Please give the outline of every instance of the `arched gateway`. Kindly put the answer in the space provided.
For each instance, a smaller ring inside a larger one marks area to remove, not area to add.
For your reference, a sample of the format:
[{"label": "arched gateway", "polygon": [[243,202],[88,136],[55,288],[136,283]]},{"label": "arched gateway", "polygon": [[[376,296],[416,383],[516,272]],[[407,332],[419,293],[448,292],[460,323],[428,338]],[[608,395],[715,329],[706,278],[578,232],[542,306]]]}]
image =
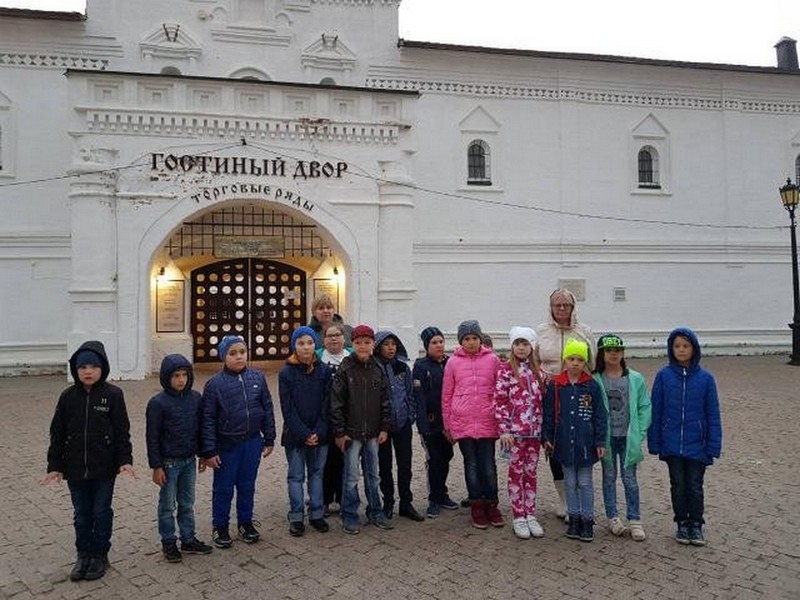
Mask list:
[{"label": "arched gateway", "polygon": [[[85,338],[104,341],[112,361],[112,378],[141,378],[157,369],[163,355],[177,351],[199,362],[216,361],[216,345],[224,333],[240,333],[248,339],[254,360],[277,360],[288,356],[291,330],[308,321],[311,300],[321,292],[333,293],[345,320],[395,327],[409,348],[415,345],[413,306],[413,193],[406,165],[411,153],[400,146],[410,127],[400,122],[407,106],[417,95],[350,89],[346,94],[359,99],[359,110],[340,123],[334,118],[310,121],[305,114],[243,115],[240,120],[223,122],[202,115],[188,116],[173,106],[157,118],[137,105],[103,107],[103,96],[90,92],[113,83],[135,86],[149,85],[149,78],[140,74],[69,72],[77,107],[74,127],[77,153],[70,183],[72,267],[70,348],[77,347]],[[292,96],[296,87],[320,100],[341,92],[294,84],[264,86],[264,82],[215,81],[220,90],[231,90],[232,112],[239,94],[260,93],[275,98],[271,106],[288,106],[278,99]],[[159,78],[159,86],[200,85],[177,78]]]}]

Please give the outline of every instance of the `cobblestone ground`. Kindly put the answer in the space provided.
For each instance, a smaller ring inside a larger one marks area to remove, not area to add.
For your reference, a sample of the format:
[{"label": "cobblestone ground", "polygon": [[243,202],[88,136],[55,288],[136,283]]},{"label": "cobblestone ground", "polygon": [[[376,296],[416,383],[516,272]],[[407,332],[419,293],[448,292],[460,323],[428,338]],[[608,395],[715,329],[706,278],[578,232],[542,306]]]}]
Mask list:
[{"label": "cobblestone ground", "polygon": [[[158,389],[158,381],[122,382],[131,418],[138,480],[119,479],[114,502],[116,514],[110,572],[100,581],[73,583],[66,578],[74,556],[70,501],[66,486],[42,487],[49,420],[64,377],[1,378],[0,465],[0,598],[137,598],[300,598],[509,598],[514,597],[588,599],[729,598],[800,599],[800,495],[797,471],[800,448],[800,368],[785,366],[785,357],[707,358],[703,364],[718,376],[725,435],[722,459],[708,471],[706,480],[707,548],[681,547],[673,540],[666,467],[651,456],[640,467],[643,520],[649,537],[644,543],[612,537],[600,515],[594,543],[587,544],[563,538],[563,527],[553,514],[555,493],[545,464],[540,471],[539,513],[547,536],[538,540],[516,540],[510,527],[481,531],[471,528],[465,508],[422,523],[397,518],[392,532],[365,527],[359,536],[345,536],[337,525],[324,535],[309,530],[303,538],[289,537],[286,520],[285,456],[280,448],[262,464],[256,496],[256,514],[261,523],[262,541],[250,547],[238,541],[229,551],[216,550],[209,556],[186,556],[181,564],[167,564],[161,557],[155,522],[156,491],[145,463],[144,412],[147,399]],[[210,539],[210,475],[199,476],[196,511],[199,538]],[[419,443],[415,441],[415,503],[420,510],[425,508],[424,466]],[[454,498],[465,496],[460,454],[456,452],[450,482]],[[634,360],[631,364],[651,379],[661,360]],[[499,460],[501,504],[506,514],[505,465]],[[595,468],[596,512],[602,516],[599,467]],[[198,390],[210,373],[198,373]]]}]

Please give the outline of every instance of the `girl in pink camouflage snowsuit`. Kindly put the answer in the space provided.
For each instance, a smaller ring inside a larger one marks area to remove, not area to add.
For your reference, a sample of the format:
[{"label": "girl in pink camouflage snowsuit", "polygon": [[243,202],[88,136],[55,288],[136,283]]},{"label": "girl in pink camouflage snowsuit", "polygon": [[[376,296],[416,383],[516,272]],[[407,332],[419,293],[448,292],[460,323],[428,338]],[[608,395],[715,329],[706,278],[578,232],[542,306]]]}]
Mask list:
[{"label": "girl in pink camouflage snowsuit", "polygon": [[535,507],[537,488],[537,468],[541,442],[542,402],[547,376],[540,365],[536,348],[537,337],[533,330],[527,327],[513,327],[510,332],[511,352],[509,363],[503,363],[498,373],[494,398],[496,417],[500,434],[501,447],[510,451],[510,460],[508,470],[508,493],[512,512],[514,534],[521,538],[540,537],[545,534],[535,515]]}]

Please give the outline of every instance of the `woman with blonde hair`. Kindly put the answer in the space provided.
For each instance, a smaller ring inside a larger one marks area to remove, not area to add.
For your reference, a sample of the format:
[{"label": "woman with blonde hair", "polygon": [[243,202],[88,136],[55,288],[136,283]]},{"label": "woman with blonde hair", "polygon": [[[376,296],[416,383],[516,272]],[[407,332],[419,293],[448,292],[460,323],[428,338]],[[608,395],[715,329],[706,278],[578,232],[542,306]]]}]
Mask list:
[{"label": "woman with blonde hair", "polygon": [[318,337],[316,349],[318,350],[323,347],[324,334],[330,325],[335,324],[340,326],[344,335],[344,346],[348,348],[352,347],[351,336],[351,327],[345,324],[341,316],[335,313],[335,306],[331,297],[327,294],[323,294],[314,300],[312,304],[312,316],[308,324],[309,327],[314,330]]}]

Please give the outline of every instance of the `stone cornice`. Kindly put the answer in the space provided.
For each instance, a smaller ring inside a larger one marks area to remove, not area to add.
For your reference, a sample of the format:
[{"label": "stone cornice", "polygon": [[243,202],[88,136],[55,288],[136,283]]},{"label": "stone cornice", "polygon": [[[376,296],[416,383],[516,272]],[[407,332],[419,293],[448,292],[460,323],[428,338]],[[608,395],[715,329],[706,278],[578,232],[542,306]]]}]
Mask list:
[{"label": "stone cornice", "polygon": [[414,91],[425,94],[436,94],[558,101],[570,101],[597,104],[639,106],[651,108],[673,108],[699,110],[726,110],[763,113],[800,115],[800,100],[777,99],[773,100],[728,96],[721,97],[688,92],[680,93],[670,93],[657,91],[608,89],[592,86],[585,87],[541,84],[536,86],[525,82],[513,83],[505,82],[442,80],[398,75],[372,75],[366,79],[366,87],[384,90]]},{"label": "stone cornice", "polygon": [[363,6],[381,5],[382,6],[399,6],[402,0],[312,0],[312,4],[327,5]]},{"label": "stone cornice", "polygon": [[94,57],[58,54],[23,53],[11,52],[0,52],[0,66],[51,69],[76,69],[105,70],[110,62],[106,59]]}]

